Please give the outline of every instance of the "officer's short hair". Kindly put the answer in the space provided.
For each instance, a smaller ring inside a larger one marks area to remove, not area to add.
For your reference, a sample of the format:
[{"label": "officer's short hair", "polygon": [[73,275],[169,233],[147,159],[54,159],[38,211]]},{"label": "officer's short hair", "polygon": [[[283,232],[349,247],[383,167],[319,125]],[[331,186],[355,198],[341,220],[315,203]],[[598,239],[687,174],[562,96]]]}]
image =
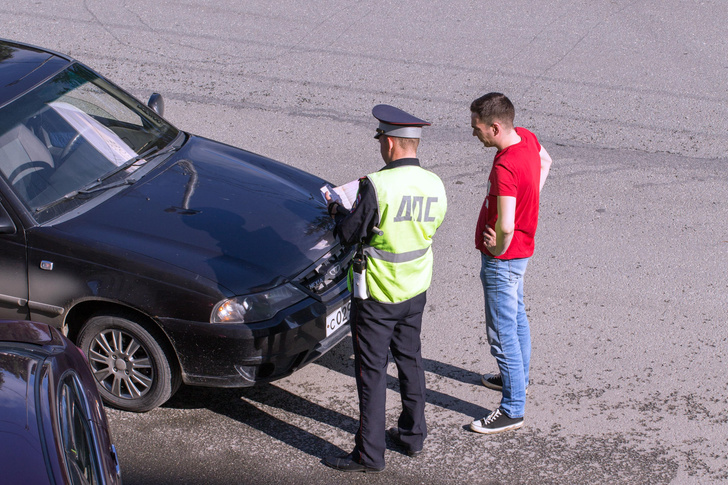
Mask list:
[{"label": "officer's short hair", "polygon": [[493,92],[480,97],[472,102],[470,108],[471,112],[476,114],[485,125],[489,125],[496,121],[500,122],[507,128],[512,128],[515,115],[515,109],[512,103],[504,94]]},{"label": "officer's short hair", "polygon": [[419,138],[409,138],[391,137],[401,148],[406,149],[417,150],[420,140]]}]

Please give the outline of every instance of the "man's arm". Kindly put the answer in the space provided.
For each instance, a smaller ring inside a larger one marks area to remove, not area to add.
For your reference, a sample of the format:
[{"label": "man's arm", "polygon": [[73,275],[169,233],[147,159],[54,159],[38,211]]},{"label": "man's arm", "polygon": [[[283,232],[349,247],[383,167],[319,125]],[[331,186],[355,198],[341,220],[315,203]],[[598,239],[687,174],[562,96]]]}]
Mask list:
[{"label": "man's arm", "polygon": [[515,227],[515,218],[516,198],[511,196],[498,196],[497,201],[498,217],[494,229],[487,226],[483,236],[486,247],[493,256],[500,256],[506,252],[512,240]]},{"label": "man's arm", "polygon": [[375,193],[367,178],[360,179],[360,186],[358,196],[358,200],[354,208],[350,211],[336,203],[329,203],[329,213],[335,219],[336,225],[334,232],[342,243],[346,245],[352,245],[368,238],[374,225],[378,224],[378,206]]},{"label": "man's arm", "polygon": [[552,161],[551,157],[542,145],[539,153],[541,162],[540,182],[539,191],[540,192],[544,185],[549,172]]}]

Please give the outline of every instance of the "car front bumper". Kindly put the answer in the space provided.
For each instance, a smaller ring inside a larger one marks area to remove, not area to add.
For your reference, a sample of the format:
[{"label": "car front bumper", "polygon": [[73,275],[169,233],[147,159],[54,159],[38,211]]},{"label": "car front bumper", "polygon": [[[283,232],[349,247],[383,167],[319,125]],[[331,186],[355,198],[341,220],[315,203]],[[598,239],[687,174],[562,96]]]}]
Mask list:
[{"label": "car front bumper", "polygon": [[272,320],[251,324],[214,324],[171,319],[160,319],[161,324],[175,348],[182,372],[183,382],[188,385],[214,387],[245,387],[282,378],[320,357],[338,343],[349,333],[350,327],[347,322],[327,336],[326,325],[327,316],[343,305],[349,304],[351,297],[344,280],[327,293],[331,297],[323,302],[310,297],[279,313]]}]

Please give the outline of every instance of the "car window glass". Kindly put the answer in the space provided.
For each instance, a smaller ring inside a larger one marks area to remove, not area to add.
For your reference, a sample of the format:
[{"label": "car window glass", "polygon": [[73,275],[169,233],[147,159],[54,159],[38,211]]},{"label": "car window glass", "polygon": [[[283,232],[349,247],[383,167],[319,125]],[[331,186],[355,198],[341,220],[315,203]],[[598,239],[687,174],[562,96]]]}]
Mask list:
[{"label": "car window glass", "polygon": [[[0,174],[13,188],[15,192],[40,222],[72,209],[87,200],[88,196],[76,198],[69,195],[95,184],[107,174],[115,173],[122,165],[143,153],[150,154],[165,147],[176,138],[178,131],[159,117],[151,110],[115,86],[79,64],[74,65],[0,109]],[[124,178],[138,168],[139,164],[134,164],[113,177]],[[57,201],[64,203],[46,212],[47,206]]]},{"label": "car window glass", "polygon": [[[58,101],[66,102],[76,107],[83,112],[95,117],[99,117],[131,124],[141,128],[143,124],[139,113],[130,110],[118,100],[110,95],[94,83],[85,83],[72,91],[59,97]],[[100,85],[103,81],[97,81]]]},{"label": "car window glass", "polygon": [[59,421],[63,450],[71,482],[75,485],[95,484],[99,483],[97,467],[98,459],[93,446],[93,438],[82,390],[75,375],[71,373],[65,376],[60,384],[58,397],[59,415]]}]

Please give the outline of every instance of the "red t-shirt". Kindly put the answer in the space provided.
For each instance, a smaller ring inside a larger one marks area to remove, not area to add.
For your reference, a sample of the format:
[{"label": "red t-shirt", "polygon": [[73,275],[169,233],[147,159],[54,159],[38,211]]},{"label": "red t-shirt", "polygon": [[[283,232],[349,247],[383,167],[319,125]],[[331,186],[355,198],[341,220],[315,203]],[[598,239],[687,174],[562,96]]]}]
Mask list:
[{"label": "red t-shirt", "polygon": [[497,257],[497,259],[514,259],[530,257],[534,251],[534,240],[538,219],[540,175],[541,168],[540,153],[541,147],[535,135],[524,128],[514,128],[522,140],[496,153],[488,182],[488,192],[481,209],[476,228],[475,239],[475,248],[486,254],[492,256],[483,244],[482,234],[485,229],[486,224],[494,228],[497,218],[497,196],[511,196],[516,198],[515,229],[510,246],[503,255]]}]

